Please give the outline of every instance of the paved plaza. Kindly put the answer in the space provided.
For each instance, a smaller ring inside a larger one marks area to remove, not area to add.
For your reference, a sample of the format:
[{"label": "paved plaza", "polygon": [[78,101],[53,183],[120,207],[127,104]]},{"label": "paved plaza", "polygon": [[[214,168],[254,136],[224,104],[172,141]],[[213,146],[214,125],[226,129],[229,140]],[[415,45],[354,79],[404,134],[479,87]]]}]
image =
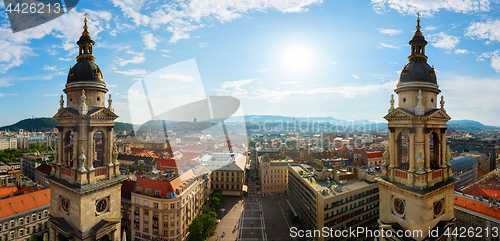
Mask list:
[{"label": "paved plaza", "polygon": [[245,241],[269,241],[300,240],[290,237],[290,230],[284,215],[286,210],[284,199],[262,198],[257,194],[255,176],[256,171],[254,162],[250,164],[248,191],[248,197],[244,198],[234,197],[226,197],[226,203],[223,211],[218,214],[219,223],[216,230],[216,235],[207,239],[210,241],[227,241],[231,240],[234,241],[238,240]]}]

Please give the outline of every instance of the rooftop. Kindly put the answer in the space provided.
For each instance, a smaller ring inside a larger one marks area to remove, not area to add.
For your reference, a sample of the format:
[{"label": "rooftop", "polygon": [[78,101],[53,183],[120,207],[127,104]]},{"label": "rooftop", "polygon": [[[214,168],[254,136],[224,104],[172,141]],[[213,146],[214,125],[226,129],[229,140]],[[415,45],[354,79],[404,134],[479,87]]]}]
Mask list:
[{"label": "rooftop", "polygon": [[0,219],[4,218],[40,207],[50,204],[50,189],[45,189],[43,190],[29,193],[17,196],[15,196],[3,199],[0,200]]}]

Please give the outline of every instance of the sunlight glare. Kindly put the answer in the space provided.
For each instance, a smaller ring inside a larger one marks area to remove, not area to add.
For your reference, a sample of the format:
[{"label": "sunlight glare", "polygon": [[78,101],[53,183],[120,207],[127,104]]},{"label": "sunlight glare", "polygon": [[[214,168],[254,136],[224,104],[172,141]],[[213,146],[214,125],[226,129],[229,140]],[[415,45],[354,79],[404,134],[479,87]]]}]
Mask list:
[{"label": "sunlight glare", "polygon": [[291,70],[297,71],[298,70],[305,70],[309,68],[310,67],[312,58],[310,49],[303,45],[296,44],[294,45],[289,46],[284,50],[283,59],[285,66]]}]

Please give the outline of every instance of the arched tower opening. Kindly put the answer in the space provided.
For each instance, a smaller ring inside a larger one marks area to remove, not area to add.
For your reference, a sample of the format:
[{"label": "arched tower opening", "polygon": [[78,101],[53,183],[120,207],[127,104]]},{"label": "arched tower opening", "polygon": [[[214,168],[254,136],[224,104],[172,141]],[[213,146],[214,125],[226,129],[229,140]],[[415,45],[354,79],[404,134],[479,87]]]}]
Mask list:
[{"label": "arched tower opening", "polygon": [[397,167],[403,170],[408,170],[409,168],[409,152],[408,148],[409,144],[408,138],[409,136],[407,132],[403,131],[399,133],[397,140]]}]

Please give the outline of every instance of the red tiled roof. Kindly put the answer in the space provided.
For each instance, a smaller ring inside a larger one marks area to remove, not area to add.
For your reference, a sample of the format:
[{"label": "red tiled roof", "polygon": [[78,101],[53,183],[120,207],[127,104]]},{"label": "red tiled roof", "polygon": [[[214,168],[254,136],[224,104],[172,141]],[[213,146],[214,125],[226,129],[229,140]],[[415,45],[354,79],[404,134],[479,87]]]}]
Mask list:
[{"label": "red tiled roof", "polygon": [[484,175],[487,174],[483,171],[482,171],[478,166],[478,179]]},{"label": "red tiled roof", "polygon": [[497,219],[500,219],[500,208],[494,206],[490,207],[489,205],[471,200],[464,198],[455,195],[454,204],[456,206],[457,206],[468,209],[468,210],[483,214]]},{"label": "red tiled roof", "polygon": [[355,167],[358,167],[365,166],[363,162],[359,161],[354,161],[356,162],[352,162],[351,165]]},{"label": "red tiled roof", "polygon": [[122,198],[126,198],[130,199],[131,193],[134,189],[135,187],[136,181],[131,180],[127,180],[122,183],[121,192],[121,196]]},{"label": "red tiled roof", "polygon": [[36,169],[41,172],[47,175],[50,175],[51,169],[51,165],[45,164],[43,164],[38,167]]},{"label": "red tiled roof", "polygon": [[4,187],[0,188],[0,197],[2,197],[17,193],[18,189],[18,187],[16,186],[7,186],[9,187]]},{"label": "red tiled roof", "polygon": [[167,159],[157,158],[156,157],[153,161],[158,163],[159,166],[166,167],[181,167],[183,165],[183,161],[181,160],[175,160],[171,158]]},{"label": "red tiled roof", "polygon": [[344,146],[342,146],[336,149],[339,151],[347,151],[347,148]]},{"label": "red tiled roof", "polygon": [[17,196],[13,196],[5,199],[0,199],[0,218],[4,218],[13,215],[17,214],[50,204],[50,189],[45,189],[43,190],[29,193]]},{"label": "red tiled roof", "polygon": [[189,150],[201,150],[202,152],[203,148],[203,145],[196,145],[190,144],[188,145],[182,149]]},{"label": "red tiled roof", "polygon": [[380,158],[382,157],[382,153],[380,152],[367,152],[367,158]]},{"label": "red tiled roof", "polygon": [[182,152],[182,155],[187,158],[190,159],[192,159],[200,156],[200,153],[190,153]]},{"label": "red tiled roof", "polygon": [[361,149],[357,149],[353,151],[355,152],[353,153],[362,153],[365,151]]},{"label": "red tiled roof", "polygon": [[171,190],[175,190],[171,187],[171,183],[167,181],[161,181],[143,178],[139,177],[136,183],[134,188],[134,192],[137,192],[137,187],[141,186],[142,188],[141,194],[146,194],[146,188],[151,188],[151,195],[155,194],[156,190],[161,190],[161,197],[164,198],[166,197],[168,191]]},{"label": "red tiled roof", "polygon": [[469,186],[467,191],[464,191],[464,193],[474,196],[480,196],[485,197],[498,199],[500,198],[499,193],[500,195],[500,190],[495,188],[491,188],[476,184],[472,184],[474,185]]}]

